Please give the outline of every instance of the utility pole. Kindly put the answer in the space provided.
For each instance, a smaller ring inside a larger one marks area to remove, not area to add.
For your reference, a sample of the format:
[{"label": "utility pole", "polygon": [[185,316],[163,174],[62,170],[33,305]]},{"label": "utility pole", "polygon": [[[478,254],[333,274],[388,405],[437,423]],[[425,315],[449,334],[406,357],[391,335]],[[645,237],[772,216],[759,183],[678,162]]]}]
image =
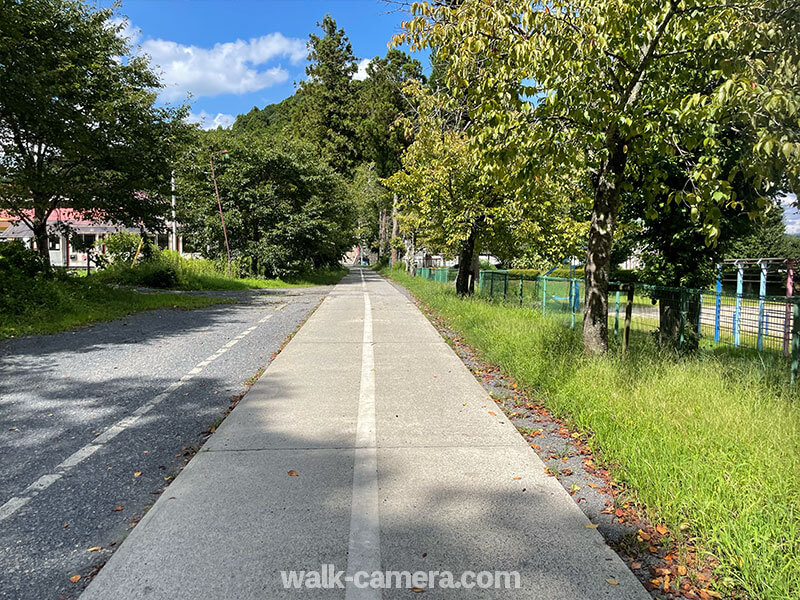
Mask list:
[{"label": "utility pole", "polygon": [[227,253],[227,274],[230,278],[231,272],[231,254],[225,225],[223,212],[216,179],[214,168],[213,158],[216,154],[223,155],[229,154],[227,150],[211,153],[210,162],[212,177],[214,184],[215,192],[219,210],[226,249]]},{"label": "utility pole", "polygon": [[175,184],[175,174],[173,169],[171,173],[171,209],[172,227],[173,249],[177,252],[179,251],[177,234],[176,215],[176,207]]}]

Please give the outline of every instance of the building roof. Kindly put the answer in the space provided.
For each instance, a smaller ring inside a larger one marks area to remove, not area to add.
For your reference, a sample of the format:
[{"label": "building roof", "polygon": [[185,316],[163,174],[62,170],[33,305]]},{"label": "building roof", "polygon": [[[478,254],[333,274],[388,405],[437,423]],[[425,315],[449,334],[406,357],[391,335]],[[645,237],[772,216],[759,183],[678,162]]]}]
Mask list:
[{"label": "building roof", "polygon": [[[92,234],[111,233],[123,230],[133,232],[139,232],[139,229],[119,226],[87,219],[81,212],[68,208],[57,208],[49,215],[47,222],[50,233],[59,233],[54,226],[58,223],[66,223],[73,232],[80,234]],[[33,238],[32,230],[16,216],[6,211],[0,211],[0,224],[8,224],[7,228],[0,230],[0,239],[23,238]],[[24,211],[29,214],[33,211]]]},{"label": "building roof", "polygon": [[[132,232],[138,232],[138,229],[111,225],[107,224],[96,224],[92,223],[84,224],[78,224],[74,222],[70,222],[70,226],[71,230],[78,234],[93,234],[112,233],[124,230]],[[0,233],[0,239],[27,238],[33,237],[33,232],[25,223],[16,223]],[[49,227],[50,233],[61,233],[54,227]]]}]

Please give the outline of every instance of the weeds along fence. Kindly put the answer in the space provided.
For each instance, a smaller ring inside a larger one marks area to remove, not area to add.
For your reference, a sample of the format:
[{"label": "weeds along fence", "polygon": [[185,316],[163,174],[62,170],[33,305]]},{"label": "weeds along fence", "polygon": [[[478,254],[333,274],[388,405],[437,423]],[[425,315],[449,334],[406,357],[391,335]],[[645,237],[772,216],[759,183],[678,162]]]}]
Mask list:
[{"label": "weeds along fence", "polygon": [[[657,336],[663,342],[667,341],[682,349],[724,346],[772,353],[792,359],[792,381],[800,366],[800,296],[780,296],[726,292],[718,285],[716,290],[710,290],[611,282],[609,286],[609,333],[620,340],[624,351],[628,347],[631,332]],[[528,275],[501,270],[482,270],[480,276],[477,293],[482,297],[498,302],[538,310],[545,316],[563,320],[570,328],[581,327],[585,292],[583,279]],[[417,276],[441,283],[448,283],[456,280],[457,270],[446,268],[417,268]]]}]

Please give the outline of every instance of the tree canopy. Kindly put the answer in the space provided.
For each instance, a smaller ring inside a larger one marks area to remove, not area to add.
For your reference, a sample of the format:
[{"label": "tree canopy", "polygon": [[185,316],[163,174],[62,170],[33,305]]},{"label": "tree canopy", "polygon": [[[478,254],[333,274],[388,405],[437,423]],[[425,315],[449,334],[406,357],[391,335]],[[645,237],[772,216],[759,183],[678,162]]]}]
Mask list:
[{"label": "tree canopy", "polygon": [[185,139],[189,127],[182,122],[184,108],[156,107],[154,91],[161,85],[143,58],[122,59],[128,52],[127,42],[120,34],[122,26],[111,22],[112,10],[93,10],[77,0],[43,0],[35,2],[0,1],[0,182],[0,208],[13,214],[33,230],[41,256],[49,261],[47,219],[56,208],[67,207],[94,219],[159,229],[170,205],[162,200],[168,192],[171,166],[178,144]]},{"label": "tree canopy", "polygon": [[178,174],[178,189],[182,200],[179,212],[179,220],[192,237],[192,243],[210,257],[221,259],[226,253],[213,183],[209,174],[209,159],[213,151],[228,150],[228,155],[215,161],[215,171],[233,259],[246,264],[245,272],[266,276],[295,275],[311,269],[335,266],[354,243],[355,213],[342,177],[308,150],[300,146],[274,144],[270,138],[253,134],[233,134],[223,130],[206,133],[182,161]]},{"label": "tree canopy", "polygon": [[350,41],[343,30],[337,27],[336,22],[330,15],[326,15],[318,25],[324,35],[309,34],[308,47],[308,65],[306,69],[306,79],[299,83],[292,124],[296,128],[295,135],[309,141],[319,150],[321,157],[340,173],[350,175],[359,157],[358,147],[356,141],[353,96],[355,84],[352,78],[358,69]]},{"label": "tree canopy", "polygon": [[[767,210],[770,192],[797,184],[799,159],[798,124],[798,8],[776,0],[750,0],[733,6],[688,0],[656,2],[561,0],[532,4],[523,0],[492,2],[465,0],[459,3],[418,3],[398,42],[409,41],[416,47],[435,48],[451,94],[462,97],[476,132],[473,137],[485,176],[528,183],[538,172],[586,186],[593,208],[587,244],[584,342],[587,352],[605,352],[608,341],[608,278],[615,225],[623,201],[641,201],[649,218],[657,216],[660,201],[689,208],[674,215],[700,221],[707,241],[717,239],[722,206],[742,208],[731,181],[740,174],[756,192],[756,211]],[[747,160],[728,166],[719,126],[740,121],[750,123],[749,151],[738,154]],[[675,187],[668,180],[679,168],[684,185]],[[507,167],[521,155],[530,159],[518,170]]]}]

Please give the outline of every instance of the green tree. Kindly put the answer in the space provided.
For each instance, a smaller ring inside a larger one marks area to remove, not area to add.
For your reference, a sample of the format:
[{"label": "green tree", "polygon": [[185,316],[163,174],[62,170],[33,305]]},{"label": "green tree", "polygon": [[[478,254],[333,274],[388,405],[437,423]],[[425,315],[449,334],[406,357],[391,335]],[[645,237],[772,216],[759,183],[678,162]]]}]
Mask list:
[{"label": "green tree", "polygon": [[[585,350],[591,354],[608,350],[608,280],[614,230],[623,199],[636,198],[645,203],[648,218],[656,216],[656,205],[665,195],[673,205],[688,205],[687,217],[702,220],[707,240],[718,238],[721,207],[739,205],[730,180],[731,173],[741,173],[759,194],[761,212],[769,204],[767,195],[777,187],[798,184],[800,148],[796,115],[800,102],[796,85],[800,18],[798,6],[775,0],[750,0],[734,5],[682,0],[664,2],[561,0],[532,4],[524,0],[493,2],[466,0],[457,7],[419,2],[401,40],[410,40],[414,47],[433,47],[446,68],[449,88],[466,97],[479,144],[488,149],[483,155],[487,172],[508,170],[509,155],[528,155],[536,170],[560,177],[578,177],[590,186],[592,209],[586,256],[586,297],[583,332]],[[752,124],[752,151],[742,154],[750,160],[726,172],[717,148],[719,125],[742,119]],[[673,166],[681,166],[687,186],[674,189],[666,180]],[[528,179],[532,170],[520,169],[507,177]]]},{"label": "green tree", "polygon": [[[367,161],[375,175],[380,178],[388,177],[401,168],[401,155],[411,140],[404,128],[396,125],[399,118],[410,115],[414,108],[411,99],[403,93],[403,86],[410,80],[425,80],[420,63],[403,52],[396,49],[390,49],[384,58],[376,57],[371,60],[367,68],[367,77],[358,87],[357,105],[358,109],[357,132],[362,160]],[[398,234],[398,222],[396,216],[397,198],[388,198],[385,188],[380,196],[380,209],[372,215],[376,220],[370,228],[378,236],[370,240],[370,245],[377,245],[383,257],[388,246],[393,260],[397,259],[397,245],[400,240],[392,239]],[[374,201],[370,206],[376,206]]]},{"label": "green tree", "polygon": [[385,217],[392,204],[391,197],[388,191],[381,183],[374,163],[364,163],[356,167],[352,181],[349,185],[349,193],[357,212],[357,225],[356,237],[361,248],[368,248],[377,251],[379,258],[385,258],[386,246],[387,242]]},{"label": "green tree", "polygon": [[245,263],[251,273],[266,276],[294,275],[310,269],[335,266],[354,242],[355,214],[342,177],[306,149],[289,144],[277,144],[268,137],[256,135],[238,135],[225,131],[206,132],[184,159],[177,180],[180,205],[179,217],[185,231],[209,258],[221,259],[226,254],[219,213],[209,169],[210,153],[224,149],[230,151],[224,159],[215,160],[215,169],[227,232],[233,258]]},{"label": "green tree", "polygon": [[316,24],[322,29],[323,36],[310,34],[308,45],[309,50],[308,59],[310,63],[306,68],[306,79],[299,84],[296,106],[293,116],[293,125],[297,136],[309,141],[318,148],[324,160],[340,173],[349,176],[359,158],[354,111],[355,84],[352,77],[358,71],[350,42],[343,29],[338,28],[335,19],[326,14],[321,23]]},{"label": "green tree", "polygon": [[357,128],[357,132],[362,148],[362,155],[366,160],[374,163],[379,177],[386,178],[400,169],[401,155],[410,142],[403,127],[394,125],[401,117],[410,115],[414,109],[411,99],[402,91],[405,83],[412,80],[425,81],[420,62],[411,58],[405,53],[396,49],[390,49],[384,58],[374,57],[367,66],[367,77],[359,86],[358,97],[361,113]]},{"label": "green tree", "polygon": [[755,221],[741,234],[729,240],[721,240],[721,245],[725,259],[748,258],[796,258],[797,250],[793,241],[793,236],[787,235],[784,217],[784,209],[777,200],[763,220]]},{"label": "green tree", "polygon": [[34,2],[0,1],[0,198],[0,206],[32,229],[40,254],[49,264],[47,219],[57,207],[71,207],[88,218],[159,229],[170,205],[162,200],[169,191],[170,169],[177,143],[183,140],[189,127],[181,122],[186,109],[156,108],[154,91],[161,83],[142,58],[119,59],[128,53],[127,41],[120,35],[121,26],[111,23],[112,10],[94,10],[77,0],[42,0]]},{"label": "green tree", "polygon": [[270,104],[261,109],[254,107],[247,113],[238,115],[231,129],[236,133],[256,133],[270,136],[274,138],[286,135],[286,131],[290,128],[292,112],[297,101],[297,96],[293,95],[278,103]]},{"label": "green tree", "polygon": [[564,231],[568,231],[576,224],[563,209],[566,204],[561,193],[553,193],[554,187],[542,185],[534,199],[513,193],[497,178],[485,176],[481,162],[472,150],[470,122],[464,118],[465,110],[447,94],[424,87],[416,80],[406,85],[406,93],[413,98],[418,109],[414,119],[407,123],[414,129],[413,141],[402,157],[403,168],[385,181],[389,189],[399,197],[398,207],[408,225],[413,223],[418,245],[424,245],[427,250],[457,257],[459,270],[455,284],[459,294],[471,294],[475,288],[479,252],[490,252],[503,257],[510,257],[523,245],[548,242],[554,248],[562,242]]}]

